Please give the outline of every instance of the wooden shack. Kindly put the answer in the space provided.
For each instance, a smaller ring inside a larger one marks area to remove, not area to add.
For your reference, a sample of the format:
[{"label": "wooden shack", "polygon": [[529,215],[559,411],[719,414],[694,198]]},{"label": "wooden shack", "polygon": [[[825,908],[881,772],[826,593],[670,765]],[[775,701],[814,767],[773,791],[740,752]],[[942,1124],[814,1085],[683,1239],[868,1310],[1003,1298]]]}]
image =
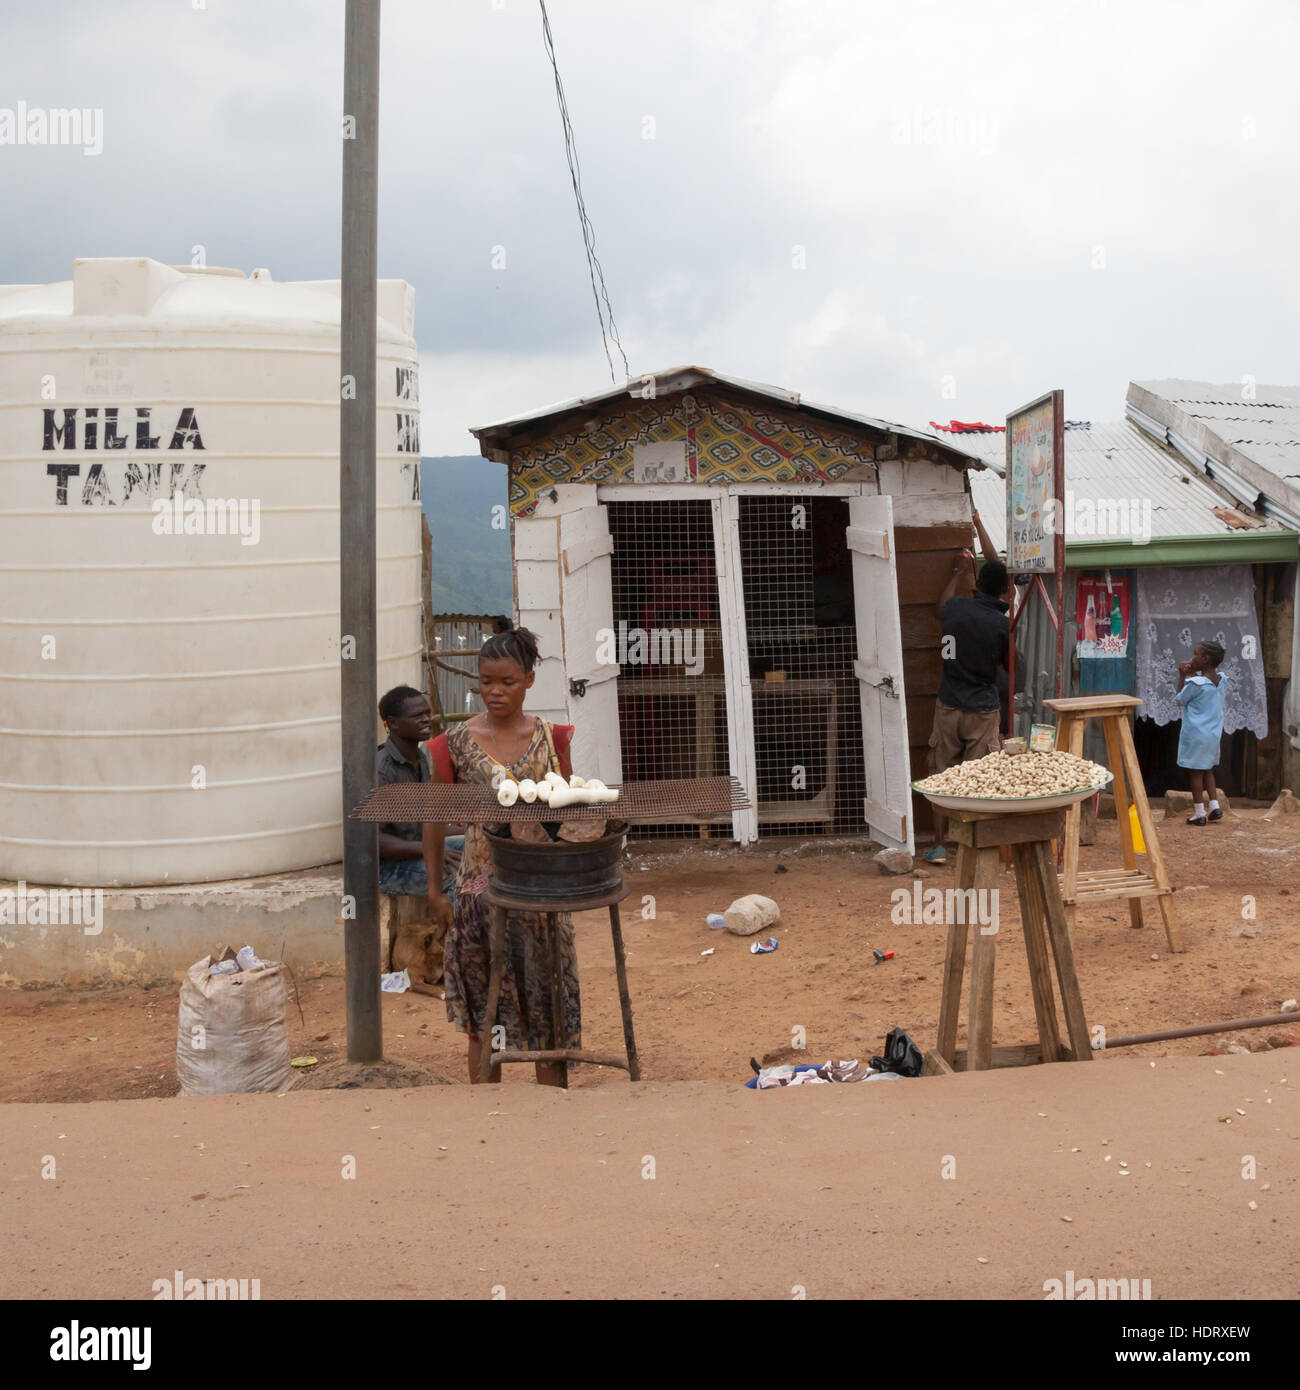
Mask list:
[{"label": "wooden shack", "polygon": [[[747,788],[753,809],[722,818],[732,837],[744,843],[773,832],[862,834],[912,852],[919,822],[908,781],[923,774],[941,668],[939,623],[933,608],[971,534],[967,469],[984,466],[950,439],[810,403],[795,394],[687,366],[633,380],[627,386],[473,430],[485,457],[508,466],[516,619],[539,633],[543,654],[530,707],[546,717],[576,724],[574,768],[610,781],[730,773]],[[682,822],[664,833],[708,833],[708,827]]]}]

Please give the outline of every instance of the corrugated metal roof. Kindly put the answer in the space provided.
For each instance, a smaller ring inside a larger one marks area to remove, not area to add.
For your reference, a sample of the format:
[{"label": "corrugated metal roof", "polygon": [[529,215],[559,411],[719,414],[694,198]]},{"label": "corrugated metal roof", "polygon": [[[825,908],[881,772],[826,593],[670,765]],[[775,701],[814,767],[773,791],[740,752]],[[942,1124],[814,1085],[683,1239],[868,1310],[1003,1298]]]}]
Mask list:
[{"label": "corrugated metal roof", "polygon": [[[1065,431],[1066,486],[1076,502],[1110,499],[1151,500],[1151,540],[1237,534],[1242,528],[1214,514],[1214,508],[1229,509],[1250,523],[1249,529],[1282,532],[1288,528],[1240,510],[1234,500],[1153,440],[1128,420]],[[1005,483],[1000,475],[1005,466],[1005,433],[962,435],[965,447],[978,450],[992,471],[970,473],[972,498],[993,543],[1003,552],[1006,544]]]},{"label": "corrugated metal roof", "polygon": [[976,467],[980,466],[979,455],[967,447],[967,436],[959,436],[961,443],[956,443],[950,436],[924,431],[809,401],[799,394],[776,387],[729,376],[697,366],[683,366],[629,378],[625,385],[612,387],[597,394],[556,403],[506,420],[471,428],[469,432],[482,441],[509,435],[515,428],[577,409],[602,403],[621,396],[640,397],[645,381],[653,379],[656,395],[666,395],[708,384],[726,385],[807,411],[915,439],[938,444],[954,453],[970,458]]},{"label": "corrugated metal roof", "polygon": [[1253,387],[1253,399],[1243,399],[1241,383],[1224,385],[1179,379],[1137,381],[1132,384],[1164,400],[1187,416],[1202,423],[1213,434],[1283,482],[1293,493],[1300,489],[1300,387],[1258,384]]}]

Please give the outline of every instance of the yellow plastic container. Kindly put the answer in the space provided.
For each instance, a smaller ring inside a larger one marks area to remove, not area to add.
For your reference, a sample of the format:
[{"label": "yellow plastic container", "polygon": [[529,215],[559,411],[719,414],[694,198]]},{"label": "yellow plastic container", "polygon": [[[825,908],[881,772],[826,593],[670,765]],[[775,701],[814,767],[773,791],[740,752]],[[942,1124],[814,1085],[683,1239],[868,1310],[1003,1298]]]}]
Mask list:
[{"label": "yellow plastic container", "polygon": [[1129,811],[1129,823],[1133,847],[1136,853],[1145,854],[1146,849],[1135,804],[1130,804]]}]

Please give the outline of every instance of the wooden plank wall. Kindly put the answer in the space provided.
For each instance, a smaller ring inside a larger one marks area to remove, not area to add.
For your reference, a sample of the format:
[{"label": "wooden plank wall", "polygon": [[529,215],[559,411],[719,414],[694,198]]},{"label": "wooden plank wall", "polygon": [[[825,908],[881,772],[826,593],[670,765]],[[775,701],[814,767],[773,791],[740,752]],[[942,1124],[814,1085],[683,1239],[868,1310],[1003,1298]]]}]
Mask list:
[{"label": "wooden plank wall", "polygon": [[1294,610],[1294,585],[1289,567],[1279,564],[1258,564],[1253,567],[1256,608],[1265,670],[1268,730],[1266,737],[1261,740],[1250,734],[1246,736],[1243,763],[1243,791],[1247,797],[1273,800],[1283,787],[1283,700],[1291,669]]}]

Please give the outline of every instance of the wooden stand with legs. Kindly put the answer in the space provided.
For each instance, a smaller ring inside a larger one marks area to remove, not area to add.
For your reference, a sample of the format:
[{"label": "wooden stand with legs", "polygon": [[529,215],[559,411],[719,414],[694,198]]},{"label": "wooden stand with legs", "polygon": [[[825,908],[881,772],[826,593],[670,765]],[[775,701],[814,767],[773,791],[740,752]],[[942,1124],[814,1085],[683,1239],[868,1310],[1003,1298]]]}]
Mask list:
[{"label": "wooden stand with legs", "polygon": [[[480,1080],[489,1082],[492,1068],[507,1062],[559,1063],[562,1086],[568,1085],[567,1063],[582,1062],[627,1070],[632,1081],[640,1079],[618,905],[630,892],[625,885],[604,896],[579,901],[519,899],[498,892],[490,879],[485,898],[491,908],[491,960],[488,993],[481,1043]],[[565,1035],[558,913],[596,909],[608,906],[624,1034],[626,1057],[620,1057],[558,1046]],[[539,1050],[492,1049],[492,1031],[497,1022],[500,994],[507,953],[507,912],[511,910],[541,913],[550,948],[550,983],[552,1048]]]},{"label": "wooden stand with legs", "polygon": [[[1060,813],[976,814],[949,812],[952,836],[958,843],[958,888],[977,892],[957,900],[958,909],[974,904],[975,910],[955,911],[949,924],[937,1049],[926,1056],[928,1074],[1039,1062],[1091,1060],[1091,1046],[1050,842],[1060,833]],[[997,891],[1000,848],[1010,845],[1013,857],[1039,1038],[1039,1044],[997,1048],[992,1045],[993,993],[996,946],[1001,927],[996,918],[986,926],[980,919],[980,909],[991,901],[985,895]],[[969,926],[975,928],[969,998],[968,1047],[958,1052],[956,1042]],[[1052,984],[1053,958],[1069,1043],[1068,1048],[1060,1041]]]},{"label": "wooden stand with legs", "polygon": [[[1127,899],[1132,927],[1143,927],[1142,898],[1155,898],[1161,914],[1170,951],[1177,953],[1184,950],[1183,938],[1175,917],[1172,895],[1133,742],[1129,716],[1142,702],[1134,696],[1111,694],[1048,699],[1043,704],[1058,715],[1057,749],[1082,757],[1085,726],[1089,718],[1101,719],[1110,768],[1114,776],[1113,789],[1123,855],[1123,867],[1079,872],[1078,865],[1081,806],[1072,806],[1066,813],[1063,868],[1061,886],[1068,922],[1072,929],[1077,906],[1120,898]],[[1150,870],[1144,873],[1137,866],[1129,813],[1130,802],[1135,806]]]}]

